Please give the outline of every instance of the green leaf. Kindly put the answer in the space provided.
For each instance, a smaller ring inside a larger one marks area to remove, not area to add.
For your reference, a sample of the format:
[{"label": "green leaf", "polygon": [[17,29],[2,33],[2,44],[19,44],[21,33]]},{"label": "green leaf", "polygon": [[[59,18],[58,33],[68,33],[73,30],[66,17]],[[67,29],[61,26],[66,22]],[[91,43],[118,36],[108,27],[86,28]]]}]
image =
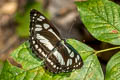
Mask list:
[{"label": "green leaf", "polygon": [[90,33],[97,39],[101,41],[107,42],[112,44],[119,45],[120,45],[120,6],[110,1],[104,0],[89,0],[85,2],[76,2],[77,7],[81,17],[84,24],[87,28]]},{"label": "green leaf", "polygon": [[115,54],[110,60],[107,65],[106,69],[106,73],[105,80],[120,80],[120,52],[119,52]]},{"label": "green leaf", "polygon": [[13,58],[17,63],[21,64],[22,68],[16,66],[11,64],[8,60],[4,63],[1,74],[0,75],[0,80],[34,80],[32,79],[37,80],[81,80],[79,79],[84,80],[82,79],[87,80],[103,80],[104,78],[101,67],[98,60],[96,56],[92,54],[94,50],[86,45],[80,42],[75,40],[70,39],[66,41],[68,42],[68,43],[72,45],[73,43],[73,47],[79,52],[83,59],[84,63],[83,67],[81,69],[73,71],[73,72],[66,73],[54,74],[53,74],[49,72],[44,70],[43,66],[43,62],[38,58],[36,57],[34,53],[32,53],[31,49],[29,47],[29,42],[26,42],[24,43],[11,54],[11,58]]}]

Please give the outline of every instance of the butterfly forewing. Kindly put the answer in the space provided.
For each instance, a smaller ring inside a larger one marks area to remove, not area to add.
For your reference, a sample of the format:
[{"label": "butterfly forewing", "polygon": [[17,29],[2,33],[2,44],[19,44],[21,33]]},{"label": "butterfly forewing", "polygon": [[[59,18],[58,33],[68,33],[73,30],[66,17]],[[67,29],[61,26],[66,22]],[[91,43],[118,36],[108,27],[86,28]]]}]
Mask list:
[{"label": "butterfly forewing", "polygon": [[[42,15],[42,14],[35,10],[32,10],[30,14],[30,22],[31,20],[30,25],[30,31],[31,35],[30,37],[30,41],[33,46],[31,47],[35,50],[33,51],[37,51],[37,53],[41,58],[42,56],[42,58],[47,56],[50,52],[52,49],[53,48],[55,47],[56,43],[57,42],[58,42],[60,38],[59,39],[59,35],[58,32],[55,33],[54,31],[58,31],[53,28],[55,27],[52,27],[48,21],[45,16]],[[41,53],[43,54],[40,54]]]},{"label": "butterfly forewing", "polygon": [[54,26],[54,25],[49,22],[48,19],[39,12],[37,10],[33,9],[32,11],[31,9],[30,16],[30,44],[32,49],[40,59],[44,59],[45,61],[45,68],[50,71],[54,73],[64,72],[68,72],[74,70],[74,69],[78,69],[83,65],[82,60],[80,56],[75,50],[74,48],[73,48],[67,43],[62,40],[61,39],[59,33]]}]

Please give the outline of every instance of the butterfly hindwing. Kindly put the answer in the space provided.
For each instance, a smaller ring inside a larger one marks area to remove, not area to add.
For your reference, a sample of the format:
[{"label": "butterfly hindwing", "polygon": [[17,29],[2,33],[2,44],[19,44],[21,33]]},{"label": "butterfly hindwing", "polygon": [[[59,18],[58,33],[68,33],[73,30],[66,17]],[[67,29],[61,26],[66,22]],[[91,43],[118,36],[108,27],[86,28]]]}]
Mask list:
[{"label": "butterfly hindwing", "polygon": [[64,72],[69,72],[75,69],[79,69],[83,64],[82,60],[80,56],[76,50],[75,52],[75,49],[66,42],[67,41],[62,40],[59,33],[52,23],[51,24],[49,20],[48,22],[48,19],[39,12],[37,10],[33,9],[32,11],[31,9],[30,16],[30,45],[34,53],[36,53],[37,56],[41,59],[45,60],[45,68],[51,72],[55,73]]}]

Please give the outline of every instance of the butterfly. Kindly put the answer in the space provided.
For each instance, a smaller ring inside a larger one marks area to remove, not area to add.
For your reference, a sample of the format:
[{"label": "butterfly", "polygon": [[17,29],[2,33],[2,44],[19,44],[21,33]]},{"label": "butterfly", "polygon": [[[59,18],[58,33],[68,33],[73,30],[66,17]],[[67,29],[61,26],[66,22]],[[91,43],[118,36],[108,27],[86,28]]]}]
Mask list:
[{"label": "butterfly", "polygon": [[51,72],[53,73],[70,72],[76,69],[80,69],[83,64],[82,58],[81,57],[77,51],[69,44],[67,43],[65,39],[62,39],[59,33],[52,23],[42,14],[38,11],[34,9],[33,8],[30,12],[30,40],[29,38],[30,43],[30,47],[31,47],[33,52],[41,59],[44,60],[44,64],[45,68],[46,69]]}]

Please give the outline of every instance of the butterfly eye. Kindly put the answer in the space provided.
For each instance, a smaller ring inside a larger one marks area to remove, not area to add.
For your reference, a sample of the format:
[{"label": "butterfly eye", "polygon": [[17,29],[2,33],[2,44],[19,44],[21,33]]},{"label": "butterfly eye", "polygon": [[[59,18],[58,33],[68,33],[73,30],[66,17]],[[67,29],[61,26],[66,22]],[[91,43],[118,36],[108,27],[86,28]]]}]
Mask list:
[{"label": "butterfly eye", "polygon": [[36,10],[34,8],[32,11],[31,9],[30,16],[30,38],[29,42],[30,40],[30,45],[32,49],[32,50],[39,58],[43,60],[45,65],[43,66],[47,67],[45,69],[49,70],[49,71],[54,73],[67,72],[73,71],[73,70],[81,68],[81,67],[83,64],[81,57],[75,49],[67,43],[66,42],[65,40],[62,40],[60,36],[58,31],[57,30],[46,17]]}]

